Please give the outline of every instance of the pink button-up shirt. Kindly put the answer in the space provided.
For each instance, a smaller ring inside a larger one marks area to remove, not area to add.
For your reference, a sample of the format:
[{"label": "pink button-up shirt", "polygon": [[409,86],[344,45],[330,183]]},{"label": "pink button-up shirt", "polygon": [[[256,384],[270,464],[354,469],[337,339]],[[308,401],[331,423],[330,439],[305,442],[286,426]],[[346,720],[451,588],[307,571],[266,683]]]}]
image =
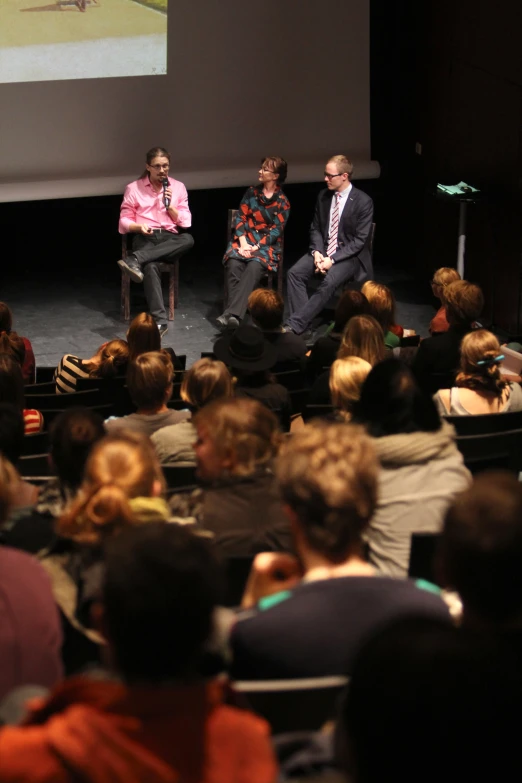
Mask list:
[{"label": "pink button-up shirt", "polygon": [[163,199],[163,191],[156,192],[152,186],[148,177],[144,177],[127,185],[120,211],[119,234],[129,233],[129,228],[132,223],[145,224],[153,228],[162,228],[178,234],[177,226],[187,228],[191,226],[191,213],[189,209],[187,191],[185,185],[169,176],[169,184],[172,190],[172,206],[178,210],[178,220],[174,222],[164,206]]}]

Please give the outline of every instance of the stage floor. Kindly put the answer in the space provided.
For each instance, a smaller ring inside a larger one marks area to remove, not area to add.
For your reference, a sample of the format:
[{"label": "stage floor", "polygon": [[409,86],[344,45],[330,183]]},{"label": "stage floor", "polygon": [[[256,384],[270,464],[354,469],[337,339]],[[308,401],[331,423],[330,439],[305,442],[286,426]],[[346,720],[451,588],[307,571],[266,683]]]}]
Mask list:
[{"label": "stage floor", "polygon": [[[12,308],[14,321],[13,328],[20,334],[31,339],[38,365],[55,365],[65,353],[72,353],[86,359],[94,354],[101,343],[114,338],[124,338],[128,325],[120,318],[120,280],[118,266],[101,271],[97,269],[90,275],[80,271],[69,273],[69,279],[24,276],[13,271],[4,275],[0,296]],[[180,264],[179,306],[163,340],[163,345],[173,347],[178,354],[187,354],[187,367],[199,358],[202,351],[211,351],[215,339],[219,336],[214,319],[222,312],[223,274],[220,261]],[[428,324],[434,312],[429,286],[421,287],[402,273],[376,269],[376,279],[391,286],[397,298],[397,322],[408,328],[413,328],[424,337],[428,334]],[[131,284],[131,316],[146,309],[142,286]]]}]

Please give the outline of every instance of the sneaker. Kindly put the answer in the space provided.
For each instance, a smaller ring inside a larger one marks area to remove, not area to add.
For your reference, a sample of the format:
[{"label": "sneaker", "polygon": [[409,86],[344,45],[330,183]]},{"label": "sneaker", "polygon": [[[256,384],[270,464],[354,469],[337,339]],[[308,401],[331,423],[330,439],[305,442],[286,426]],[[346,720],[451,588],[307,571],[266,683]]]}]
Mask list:
[{"label": "sneaker", "polygon": [[223,329],[227,327],[229,317],[225,314],[223,314],[216,318],[216,322],[219,328]]},{"label": "sneaker", "polygon": [[227,327],[229,329],[234,329],[238,327],[240,323],[239,319],[236,316],[232,315],[228,318]]},{"label": "sneaker", "polygon": [[160,338],[161,338],[167,333],[168,329],[168,325],[166,324],[158,324],[158,331],[159,329]]},{"label": "sneaker", "polygon": [[138,263],[132,256],[128,256],[126,260],[120,260],[117,262],[121,269],[127,272],[132,280],[139,283],[143,281],[144,276]]}]

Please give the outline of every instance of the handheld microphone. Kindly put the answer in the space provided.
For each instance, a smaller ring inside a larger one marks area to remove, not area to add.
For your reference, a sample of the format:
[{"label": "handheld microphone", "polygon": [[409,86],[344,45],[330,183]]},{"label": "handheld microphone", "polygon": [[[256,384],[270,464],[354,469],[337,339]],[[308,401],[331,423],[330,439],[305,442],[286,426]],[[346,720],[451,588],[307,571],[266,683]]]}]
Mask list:
[{"label": "handheld microphone", "polygon": [[164,177],[162,181],[163,191],[163,200],[164,204],[167,209],[170,206],[171,200],[166,194],[166,190],[169,185],[169,183],[168,178]]}]

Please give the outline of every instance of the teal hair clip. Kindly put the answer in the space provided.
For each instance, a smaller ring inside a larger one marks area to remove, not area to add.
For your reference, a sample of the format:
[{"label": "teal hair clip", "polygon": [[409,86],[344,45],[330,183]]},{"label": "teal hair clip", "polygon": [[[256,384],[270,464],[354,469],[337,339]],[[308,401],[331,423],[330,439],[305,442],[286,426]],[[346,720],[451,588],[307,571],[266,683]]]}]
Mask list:
[{"label": "teal hair clip", "polygon": [[486,365],[490,366],[501,361],[505,359],[505,356],[502,354],[500,354],[495,357],[492,357],[487,359],[481,360],[476,363],[479,365]]}]

